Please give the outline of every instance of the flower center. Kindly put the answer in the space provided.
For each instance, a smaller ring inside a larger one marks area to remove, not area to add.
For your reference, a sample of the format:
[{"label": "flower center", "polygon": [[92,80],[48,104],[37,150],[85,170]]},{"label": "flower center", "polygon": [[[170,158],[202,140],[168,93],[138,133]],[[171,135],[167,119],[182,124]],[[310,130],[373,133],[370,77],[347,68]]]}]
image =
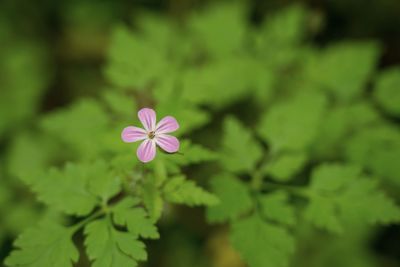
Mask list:
[{"label": "flower center", "polygon": [[153,139],[155,137],[155,133],[156,132],[152,131],[148,133],[148,137],[151,139]]}]

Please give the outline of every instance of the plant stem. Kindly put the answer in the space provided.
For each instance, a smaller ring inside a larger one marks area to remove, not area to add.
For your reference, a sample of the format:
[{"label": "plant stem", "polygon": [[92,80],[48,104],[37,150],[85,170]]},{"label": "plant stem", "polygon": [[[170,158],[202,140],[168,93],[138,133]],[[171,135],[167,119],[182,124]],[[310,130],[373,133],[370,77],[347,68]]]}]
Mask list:
[{"label": "plant stem", "polygon": [[73,233],[77,231],[89,222],[97,218],[98,217],[107,213],[104,209],[101,209],[99,210],[83,220],[74,225],[70,227],[70,231]]},{"label": "plant stem", "polygon": [[167,171],[164,162],[161,160],[157,160],[155,163],[155,169],[154,173],[156,178],[156,184],[157,186],[161,186],[165,181],[167,178]]}]

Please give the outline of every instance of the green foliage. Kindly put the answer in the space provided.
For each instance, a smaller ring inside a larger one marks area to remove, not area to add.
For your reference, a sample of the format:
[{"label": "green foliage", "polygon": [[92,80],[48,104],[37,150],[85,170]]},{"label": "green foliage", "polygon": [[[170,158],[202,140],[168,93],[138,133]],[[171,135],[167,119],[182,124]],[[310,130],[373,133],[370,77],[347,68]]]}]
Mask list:
[{"label": "green foliage", "polygon": [[[207,65],[185,71],[183,78],[183,87],[182,98],[186,101],[193,103],[199,104],[199,103],[208,105],[216,109],[220,109],[227,105],[231,102],[236,101],[247,95],[249,87],[264,91],[264,100],[269,94],[268,87],[272,79],[269,75],[264,76],[265,69],[264,66],[245,56],[237,56],[227,58],[223,61],[210,61]],[[221,88],[229,88],[229,90],[221,90]],[[261,73],[264,75],[256,75]]]},{"label": "green foliage", "polygon": [[[108,184],[101,184],[102,176],[106,176],[108,172],[104,173],[102,172],[106,170],[100,162],[97,164],[83,165],[67,164],[63,170],[52,169],[46,174],[35,182],[33,186],[34,191],[38,194],[38,199],[55,209],[69,214],[80,215],[78,216],[86,215],[92,211],[96,205],[96,196],[89,191],[92,191],[101,197],[108,196],[116,191],[115,188],[104,187]],[[100,184],[94,184],[94,182],[90,182],[90,179],[95,179],[99,177]]]},{"label": "green foliage", "polygon": [[144,89],[155,78],[157,74],[168,70],[165,56],[162,50],[156,49],[150,42],[140,38],[138,34],[134,35],[124,26],[119,26],[114,29],[113,38],[112,36],[113,41],[109,49],[109,55],[110,65],[105,71],[106,76],[112,83],[121,88]]},{"label": "green foliage", "polygon": [[140,236],[144,238],[148,238],[155,239],[159,238],[159,234],[156,228],[147,216],[146,212],[141,208],[133,208],[133,206],[138,204],[138,200],[131,198],[126,198],[116,205],[113,210],[114,218],[115,223],[127,227],[128,231],[135,237]]},{"label": "green foliage", "polygon": [[[88,179],[88,183],[87,187],[89,192],[99,198],[104,204],[112,197],[119,193],[121,189],[121,181],[120,177],[115,175],[110,169],[108,165],[103,161],[96,161],[96,162],[85,166],[81,166],[81,170],[84,174],[82,175],[89,178],[80,178],[83,180]],[[67,177],[63,179],[68,179]]]},{"label": "green foliage", "polygon": [[[323,23],[321,16],[300,5],[291,6],[266,16],[257,26],[249,22],[250,7],[236,2],[213,4],[178,20],[142,11],[136,13],[131,26],[119,24],[111,28],[110,43],[103,73],[108,83],[91,84],[94,98],[72,94],[66,107],[52,109],[42,97],[50,76],[43,51],[30,43],[8,48],[0,53],[4,58],[0,64],[3,84],[0,93],[0,138],[7,140],[4,155],[0,153],[0,211],[8,214],[0,219],[0,240],[6,240],[8,232],[14,234],[29,226],[15,242],[15,249],[4,263],[11,267],[73,266],[78,260],[78,252],[85,253],[94,267],[135,266],[148,259],[144,239],[161,238],[162,261],[170,257],[183,258],[178,265],[211,266],[201,253],[203,244],[214,243],[214,231],[195,244],[169,224],[182,218],[169,211],[172,205],[205,206],[207,222],[227,225],[215,228],[217,237],[223,229],[229,229],[230,243],[249,267],[319,266],[373,266],[375,257],[367,252],[373,225],[386,225],[400,222],[400,210],[398,206],[400,144],[398,90],[399,70],[397,66],[381,71],[377,70],[381,46],[373,41],[328,43],[325,47],[317,48],[310,42]],[[157,150],[156,158],[145,166],[136,159],[137,144],[126,144],[120,138],[121,130],[128,125],[140,126],[136,111],[144,106],[156,109],[158,120],[167,115],[177,117],[180,127],[176,134],[180,141],[180,152],[171,154]],[[82,35],[99,26],[109,28],[108,19],[107,5],[96,6],[94,21],[79,30]],[[69,5],[65,19],[72,25],[81,25],[91,4]],[[35,204],[27,189],[31,190],[44,207]],[[47,219],[37,225],[30,225],[42,216]],[[218,243],[216,247],[224,251],[229,245]],[[314,226],[330,233],[323,236]],[[363,260],[350,260],[352,253]],[[210,192],[201,186],[210,182]],[[315,258],[303,256],[312,250]],[[367,87],[371,82],[373,87],[371,94]],[[28,188],[22,187],[18,180],[23,181]],[[157,265],[158,261],[152,260],[149,265]],[[42,101],[43,111],[38,113]]]},{"label": "green foliage", "polygon": [[317,84],[323,89],[325,89],[332,93],[338,100],[344,101],[348,101],[360,95],[376,65],[380,52],[379,46],[375,43],[355,43],[339,43],[331,46],[320,52],[320,54],[314,59],[313,64],[310,64],[309,71],[310,79]]},{"label": "green foliage", "polygon": [[[158,113],[162,116],[170,114],[174,114],[174,116],[180,123],[180,128],[178,133],[183,134],[191,131],[209,122],[210,118],[209,114],[198,107],[193,105],[189,104],[184,97],[184,93],[183,89],[180,89],[180,81],[177,81],[174,76],[172,77],[164,77],[163,75],[164,80],[154,88],[154,98],[157,103],[157,109]],[[171,103],[175,103],[172,106]]]},{"label": "green foliage", "polygon": [[170,155],[166,154],[160,155],[163,161],[165,161],[168,167],[174,170],[178,169],[179,167],[188,166],[194,164],[199,164],[205,162],[216,160],[218,158],[217,153],[202,146],[197,144],[192,144],[191,140],[182,140],[180,144],[180,150],[182,154],[174,154]]},{"label": "green foliage", "polygon": [[330,231],[339,233],[348,227],[368,223],[387,223],[398,222],[400,219],[400,209],[395,205],[393,201],[377,188],[377,181],[361,174],[360,168],[351,165],[329,164],[322,165],[314,169],[311,179],[310,194],[310,203],[306,209],[305,213],[306,219],[310,221],[317,226],[324,228]]},{"label": "green foliage", "polygon": [[[268,52],[272,52],[272,49],[276,49],[279,45],[289,46],[297,45],[304,39],[307,14],[308,11],[299,5],[294,5],[283,9],[277,14],[273,14],[273,16],[270,16],[265,19],[262,26],[262,33],[263,33],[260,37],[259,43],[263,49],[269,49]],[[268,42],[272,42],[272,46],[269,45]]]},{"label": "green foliage", "polygon": [[48,221],[44,221],[37,227],[27,230],[19,236],[14,245],[19,248],[19,249],[12,252],[5,262],[8,266],[21,266],[44,267],[51,267],[56,266],[65,267],[72,266],[72,262],[77,262],[79,254],[72,241],[72,232],[68,229],[64,227]]},{"label": "green foliage", "polygon": [[210,53],[212,57],[220,57],[240,50],[240,49],[243,44],[246,31],[246,27],[244,20],[245,15],[243,11],[243,7],[237,4],[218,4],[220,5],[215,5],[206,10],[201,14],[194,14],[189,22],[189,26],[196,41]]},{"label": "green foliage", "polygon": [[150,176],[143,184],[141,188],[140,194],[143,199],[143,202],[146,209],[152,221],[156,221],[161,217],[163,209],[163,201],[162,196],[155,179],[154,180],[154,176]]},{"label": "green foliage", "polygon": [[311,15],[308,10],[299,5],[295,5],[283,8],[278,12],[266,17],[262,24],[260,31],[255,33],[254,41],[258,54],[264,59],[262,63],[274,69],[285,68],[287,64],[299,59],[299,53],[294,51],[294,49],[299,49],[299,45],[303,42],[308,33],[310,26],[307,21],[307,20]]},{"label": "green foliage", "polygon": [[270,160],[263,168],[264,173],[271,176],[278,181],[287,181],[294,178],[294,175],[303,167],[307,160],[305,153],[299,152],[293,152],[289,153],[283,153]]},{"label": "green foliage", "polygon": [[284,191],[279,191],[268,194],[262,195],[259,200],[260,205],[262,214],[268,219],[286,225],[294,225],[296,221],[296,217],[295,216],[293,207],[288,203],[289,197],[288,193]]},{"label": "green foliage", "polygon": [[209,207],[207,215],[209,221],[214,222],[224,222],[229,220],[233,220],[237,218],[244,213],[250,210],[253,204],[251,198],[250,193],[246,185],[239,180],[235,177],[230,175],[223,175],[217,176],[211,180],[211,186],[214,192],[220,200],[219,204]]},{"label": "green foliage", "polygon": [[108,117],[105,111],[96,101],[87,99],[78,102],[66,109],[55,112],[45,117],[41,123],[43,130],[48,133],[50,138],[55,138],[59,140],[63,146],[67,146],[71,150],[71,153],[75,153],[83,158],[89,158],[94,157],[101,147],[99,144],[103,141],[109,118]]},{"label": "green foliage", "polygon": [[272,151],[291,150],[300,150],[308,148],[311,144],[316,136],[321,123],[326,106],[326,97],[322,94],[313,91],[309,92],[301,93],[293,98],[283,103],[279,103],[273,106],[270,111],[265,113],[259,126],[259,132],[262,138],[272,146]]},{"label": "green foliage", "polygon": [[233,223],[232,228],[231,238],[233,246],[239,251],[242,256],[251,267],[287,266],[290,255],[294,250],[294,240],[288,233],[286,230],[278,226],[264,222],[260,217],[254,215],[249,218],[243,219]]},{"label": "green foliage", "polygon": [[397,163],[400,155],[400,132],[396,128],[384,126],[379,126],[367,131],[360,131],[348,140],[345,152],[346,158],[350,161],[362,165],[366,169],[372,171],[377,176],[388,180],[395,184],[400,185],[400,179],[399,175],[400,167]]},{"label": "green foliage", "polygon": [[196,185],[193,181],[186,180],[184,176],[177,176],[169,179],[163,188],[163,192],[167,201],[174,203],[182,204],[186,204],[190,206],[207,205],[214,205],[218,203],[218,199],[212,194],[205,191],[201,188]]},{"label": "green foliage", "polygon": [[11,145],[7,160],[8,166],[8,172],[12,175],[19,178],[26,183],[29,184],[33,183],[35,179],[40,176],[42,171],[47,167],[47,164],[56,158],[53,152],[55,148],[53,143],[42,136],[34,133],[22,133],[15,137]]},{"label": "green foliage", "polygon": [[262,156],[262,150],[260,146],[250,131],[249,131],[237,120],[229,116],[224,122],[224,132],[222,154],[220,157],[221,164],[228,170],[234,172],[244,172],[253,170],[257,162]]},{"label": "green foliage", "polygon": [[[136,266],[137,261],[146,259],[147,255],[141,242],[136,238],[159,238],[158,230],[154,224],[161,216],[163,205],[162,195],[159,187],[163,184],[155,181],[154,176],[149,176],[136,186],[140,198],[125,197],[114,205],[110,205],[110,200],[115,196],[121,193],[122,189],[129,190],[129,183],[123,188],[125,182],[122,178],[119,165],[109,164],[102,160],[98,160],[94,162],[68,163],[61,169],[52,168],[48,171],[42,171],[47,165],[46,159],[41,159],[31,165],[36,175],[31,179],[26,181],[37,195],[39,199],[53,209],[69,215],[90,216],[68,230],[69,237],[82,226],[86,225],[86,232],[88,236],[86,241],[88,254],[91,260],[94,260],[93,266],[130,266]],[[164,187],[168,202],[177,202],[181,204],[194,205],[212,204],[217,202],[216,197],[197,186],[192,182],[179,179],[180,183],[176,183],[177,179],[171,178]],[[192,145],[186,141],[185,150],[192,153],[185,161],[176,161],[177,166],[200,162],[215,158],[215,154],[200,146]],[[126,228],[127,232],[115,227],[112,223],[105,219],[101,219],[94,222],[89,221],[103,214],[109,214],[113,219],[114,223],[120,227]],[[16,257],[11,256],[7,262],[9,266],[19,266],[15,259],[20,257],[18,253]],[[169,175],[163,164],[161,164],[155,174]],[[31,246],[23,247],[23,252],[28,254],[36,252]],[[36,265],[32,264],[26,266],[39,266],[44,263],[40,262]],[[61,266],[70,266],[71,262],[66,262]],[[141,202],[148,211],[138,206]],[[97,153],[101,152],[104,148],[100,145]],[[16,159],[11,162],[19,162],[18,153]],[[43,248],[50,247],[50,244],[44,244]],[[20,248],[18,241],[14,244]],[[192,155],[198,151],[199,155]],[[101,246],[96,242],[103,242]],[[72,259],[76,261],[77,255]]]},{"label": "green foliage", "polygon": [[374,96],[378,102],[386,112],[395,116],[400,116],[400,92],[399,88],[400,80],[400,67],[395,67],[386,70],[379,75],[376,82],[376,87],[374,91]]},{"label": "green foliage", "polygon": [[330,158],[334,157],[344,149],[345,149],[346,145],[345,139],[359,131],[364,132],[363,130],[380,122],[380,116],[370,103],[364,102],[356,102],[348,105],[339,105],[334,107],[328,112],[324,118],[324,122],[321,126],[320,132],[312,148],[313,151],[317,157]]},{"label": "green foliage", "polygon": [[120,116],[127,119],[127,121],[128,121],[134,118],[133,114],[135,114],[137,109],[136,108],[136,103],[131,99],[124,94],[119,93],[121,92],[116,92],[115,89],[113,90],[110,89],[105,91],[104,92],[102,96],[104,101],[108,107],[115,115]]},{"label": "green foliage", "polygon": [[144,244],[127,233],[118,230],[113,228],[109,220],[103,219],[92,222],[85,227],[85,232],[86,236],[85,244],[87,248],[87,252],[90,259],[94,261],[93,266],[96,267],[137,266],[137,262],[148,259]]}]

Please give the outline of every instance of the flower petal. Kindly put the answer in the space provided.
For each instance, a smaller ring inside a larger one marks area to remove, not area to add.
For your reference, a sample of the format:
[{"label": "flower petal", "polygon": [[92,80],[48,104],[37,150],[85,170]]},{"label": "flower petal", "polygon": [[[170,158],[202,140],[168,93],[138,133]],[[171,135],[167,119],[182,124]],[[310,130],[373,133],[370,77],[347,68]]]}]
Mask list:
[{"label": "flower petal", "polygon": [[145,163],[150,161],[154,159],[156,152],[156,145],[154,141],[155,140],[147,139],[142,142],[137,151],[137,155],[140,161],[144,162]]},{"label": "flower petal", "polygon": [[124,142],[128,143],[135,142],[137,141],[146,139],[147,135],[146,131],[144,129],[132,126],[130,126],[125,128],[124,128],[121,134],[121,137]]},{"label": "flower petal", "polygon": [[170,133],[176,131],[179,127],[179,125],[177,121],[174,117],[170,116],[165,116],[161,121],[160,120],[156,126],[156,133],[161,133],[159,134],[166,133]]},{"label": "flower petal", "polygon": [[150,132],[155,130],[156,120],[156,114],[154,110],[149,108],[144,108],[140,110],[139,109],[138,115],[139,119],[143,125],[145,129],[146,130]]},{"label": "flower petal", "polygon": [[169,135],[163,134],[159,134],[161,135],[157,135],[155,139],[157,144],[158,145],[164,150],[169,153],[173,153],[178,151],[179,149],[180,144],[178,139],[176,137]]}]

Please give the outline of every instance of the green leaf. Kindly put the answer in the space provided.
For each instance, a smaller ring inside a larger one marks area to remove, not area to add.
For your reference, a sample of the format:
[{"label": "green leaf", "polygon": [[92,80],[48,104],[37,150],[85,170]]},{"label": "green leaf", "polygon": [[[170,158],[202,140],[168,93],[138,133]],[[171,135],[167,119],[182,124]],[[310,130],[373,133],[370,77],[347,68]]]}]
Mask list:
[{"label": "green leaf", "polygon": [[170,178],[163,188],[163,192],[166,200],[172,202],[172,203],[185,204],[189,206],[197,206],[201,205],[210,206],[214,205],[218,203],[218,199],[212,194],[197,186],[194,181],[186,180],[185,176],[175,176],[177,177]]},{"label": "green leaf", "polygon": [[223,127],[224,131],[223,141],[222,148],[222,153],[220,157],[220,161],[224,168],[230,171],[239,173],[244,172],[250,172],[254,169],[256,164],[260,159],[262,155],[262,148],[257,142],[255,138],[250,131],[246,128],[236,119],[232,117],[229,117],[225,119]]},{"label": "green leaf", "polygon": [[300,5],[292,5],[278,10],[278,12],[266,16],[259,31],[255,31],[255,44],[259,54],[263,58],[266,65],[273,67],[282,67],[289,63],[299,55],[299,45],[304,39],[308,33],[307,24],[309,22],[307,19],[312,18],[312,14],[306,9]]},{"label": "green leaf", "polygon": [[[262,35],[266,42],[282,45],[290,45],[297,44],[302,41],[305,34],[306,26],[306,20],[308,12],[303,6],[299,5],[292,5],[288,7],[283,8],[276,13],[271,16],[267,16],[263,23],[261,31],[262,31],[263,35]],[[264,47],[265,49],[268,47]]]},{"label": "green leaf", "polygon": [[360,131],[350,138],[345,143],[345,155],[347,160],[362,165],[367,170],[371,171],[374,175],[385,179],[397,185],[400,185],[400,166],[398,163],[400,156],[400,132],[396,127],[380,126],[374,126],[363,131]]},{"label": "green leaf", "polygon": [[310,65],[309,72],[311,79],[323,88],[331,92],[340,100],[347,101],[361,94],[370,76],[374,70],[380,55],[380,47],[376,43],[370,42],[348,42],[335,44],[322,51],[320,55],[315,58],[314,63]]},{"label": "green leaf", "polygon": [[259,197],[259,201],[261,206],[262,213],[265,218],[269,219],[275,222],[281,223],[287,225],[295,225],[296,220],[293,207],[288,203],[289,199],[288,193],[283,191],[279,191],[271,193],[265,194]]},{"label": "green leaf", "polygon": [[211,180],[211,186],[212,190],[218,198],[220,200],[218,204],[208,207],[207,212],[207,217],[208,221],[213,222],[221,223],[230,220],[234,220],[243,214],[251,210],[253,206],[253,202],[249,190],[246,185],[237,178],[230,175],[227,174],[223,175],[217,176]]},{"label": "green leaf", "polygon": [[[379,190],[379,184],[377,180],[372,180],[367,177],[363,177],[363,180],[355,181],[348,186],[348,190],[346,190],[338,201],[338,205],[342,207],[342,216],[345,223],[349,225],[355,225],[363,223],[374,224],[385,224],[400,223],[400,208],[396,205],[395,201],[387,196],[383,191]],[[359,201],[354,201],[356,199]]]},{"label": "green leaf", "polygon": [[400,221],[400,210],[391,199],[379,190],[377,181],[371,178],[362,175],[360,168],[350,165],[330,164],[326,164],[317,167],[312,174],[310,192],[310,203],[305,211],[305,218],[317,226],[321,227],[333,232],[340,233],[348,227],[354,227],[369,224],[381,223],[384,224]]},{"label": "green leaf", "polygon": [[258,129],[262,138],[272,146],[272,151],[274,152],[287,149],[290,150],[300,150],[307,149],[311,144],[318,133],[327,102],[325,96],[316,92],[304,92],[289,100],[275,105],[263,115]]},{"label": "green leaf", "polygon": [[133,206],[137,205],[137,201],[133,198],[127,197],[119,203],[113,208],[113,212],[114,218],[115,223],[127,227],[128,231],[135,237],[140,236],[144,238],[157,239],[159,238],[159,234],[154,224],[148,217],[144,209],[143,208],[135,207]]},{"label": "green leaf", "polygon": [[36,179],[40,179],[42,172],[47,168],[49,163],[57,157],[54,152],[54,145],[51,140],[47,139],[42,135],[30,133],[23,133],[16,136],[10,146],[10,149],[8,153],[7,164],[8,170],[10,174],[20,179],[27,184],[32,184]]},{"label": "green leaf", "polygon": [[182,44],[179,44],[179,41],[177,41],[177,38],[182,38],[182,36],[177,34],[178,32],[173,26],[173,21],[169,19],[169,17],[162,16],[158,13],[149,12],[145,10],[141,10],[135,17],[137,21],[138,26],[143,34],[145,39],[151,42],[154,47],[153,49],[169,49],[180,48]]},{"label": "green leaf", "polygon": [[263,166],[263,171],[264,173],[272,176],[275,180],[280,181],[287,181],[294,178],[293,176],[301,170],[307,160],[307,156],[305,153],[297,152],[287,153],[280,154],[273,158]]},{"label": "green leaf", "polygon": [[380,116],[371,104],[363,101],[359,101],[348,105],[341,105],[331,108],[324,118],[320,133],[315,142],[312,149],[315,155],[315,158],[321,159],[322,158],[333,158],[337,157],[337,154],[341,153],[343,148],[346,148],[346,144],[345,140],[355,132],[362,131],[368,127],[380,122]]},{"label": "green leaf", "polygon": [[376,84],[374,92],[374,96],[378,102],[384,109],[388,113],[396,116],[400,116],[400,67],[394,67],[386,70],[379,74]]},{"label": "green leaf", "polygon": [[311,189],[315,191],[320,191],[321,193],[325,193],[334,192],[340,190],[344,187],[346,183],[357,178],[361,174],[361,170],[357,165],[353,165],[329,164],[325,164],[317,167],[313,170],[311,180]]},{"label": "green leaf", "polygon": [[163,200],[161,196],[161,193],[158,187],[156,180],[154,176],[149,175],[146,179],[141,187],[142,188],[139,188],[143,202],[148,213],[152,221],[155,222],[161,217],[163,209]]},{"label": "green leaf", "polygon": [[107,105],[112,112],[118,116],[122,117],[124,119],[129,119],[133,118],[136,113],[136,109],[137,111],[135,100],[133,96],[128,97],[128,95],[116,90],[117,89],[108,89],[103,92],[102,96],[103,100]]},{"label": "green leaf", "polygon": [[233,223],[231,231],[231,241],[234,248],[238,250],[244,260],[248,263],[249,267],[283,267],[288,266],[290,257],[294,250],[294,242],[293,238],[284,228],[265,222],[257,215],[254,215],[248,218],[243,219]]},{"label": "green leaf", "polygon": [[314,226],[336,233],[340,233],[343,231],[343,227],[336,213],[337,208],[334,202],[329,199],[323,197],[315,196],[308,205],[305,211],[305,216],[306,220],[310,221]]},{"label": "green leaf", "polygon": [[103,137],[108,128],[109,118],[107,114],[103,109],[98,102],[90,99],[86,99],[78,102],[67,108],[52,112],[41,121],[41,128],[53,138],[60,141],[66,147],[68,151],[72,150],[78,157],[85,158],[93,158],[98,157],[98,153],[102,150]]},{"label": "green leaf", "polygon": [[137,180],[137,178],[141,177],[141,173],[135,171],[138,164],[139,164],[139,160],[137,159],[135,155],[136,152],[133,145],[129,150],[124,153],[121,153],[117,155],[110,161],[110,165],[113,170],[115,170],[118,175],[122,177],[134,177],[134,180]]},{"label": "green leaf", "polygon": [[181,85],[177,84],[176,77],[170,77],[165,79],[158,84],[154,89],[153,94],[155,99],[157,103],[157,114],[162,118],[163,116],[172,115],[176,118],[180,125],[180,127],[177,134],[181,135],[189,132],[209,122],[211,118],[209,114],[205,111],[195,106],[191,103],[184,99],[182,94],[182,90],[180,90]]},{"label": "green leaf", "polygon": [[12,252],[5,262],[6,265],[11,267],[15,266],[38,267],[73,267],[73,262],[77,262],[79,256],[78,251],[75,247],[72,241],[72,232],[68,229],[62,226],[49,221],[44,221],[36,227],[28,229],[20,235],[14,244],[18,249]]},{"label": "green leaf", "polygon": [[[182,93],[182,98],[187,102],[198,105],[200,104],[209,106],[214,109],[221,109],[232,103],[240,100],[252,93],[261,98],[265,101],[269,99],[272,90],[273,74],[263,65],[246,55],[247,56],[236,56],[223,59],[225,60],[214,61],[196,68],[189,69],[182,73],[182,83],[183,88]],[[229,90],[221,90],[221,88],[229,88]]]},{"label": "green leaf", "polygon": [[115,172],[110,170],[109,166],[103,161],[97,161],[89,166],[90,170],[88,170],[88,175],[90,175],[88,185],[88,191],[94,195],[97,196],[105,203],[113,196],[120,192],[121,188],[121,178],[113,173]]},{"label": "green leaf", "polygon": [[219,4],[212,6],[207,10],[200,14],[194,14],[189,21],[189,26],[193,33],[193,35],[202,46],[214,57],[220,57],[231,53],[236,50],[240,49],[244,41],[245,35],[245,28],[243,7],[238,4],[228,3],[230,4]]},{"label": "green leaf", "polygon": [[102,219],[89,223],[85,228],[85,235],[87,236],[85,241],[86,249],[90,260],[94,261],[91,267],[113,267],[130,266],[134,267],[138,265],[138,261],[147,260],[147,255],[144,244],[136,239],[129,233],[119,231],[113,228],[111,221],[106,219]]},{"label": "green leaf", "polygon": [[64,212],[68,214],[81,216],[90,213],[97,204],[104,203],[119,192],[121,188],[121,183],[119,177],[115,176],[109,169],[108,165],[103,161],[99,161],[92,163],[86,163],[78,164],[68,163],[62,171],[54,168],[34,181],[33,186],[33,190],[38,194],[38,198],[45,203],[56,210]]},{"label": "green leaf", "polygon": [[179,121],[180,125],[179,132],[176,134],[182,135],[190,132],[202,126],[203,126],[211,120],[211,116],[205,111],[191,105],[181,102],[176,102],[169,100],[170,102],[158,103],[157,110],[159,114],[172,115]]},{"label": "green leaf", "polygon": [[96,165],[79,165],[68,163],[63,170],[52,169],[40,179],[36,180],[33,186],[33,190],[38,194],[38,198],[45,203],[56,210],[64,212],[68,214],[81,216],[90,213],[97,204],[97,200],[95,196],[90,193],[87,186],[90,179],[96,179],[96,175],[97,167]]},{"label": "green leaf", "polygon": [[111,44],[109,49],[108,64],[105,70],[106,77],[116,86],[125,89],[137,90],[138,89],[143,89],[158,77],[158,76],[163,75],[171,68],[167,63],[166,52],[164,49],[155,49],[154,45],[139,34],[131,32],[128,28],[120,25],[120,26],[114,28],[112,35]]},{"label": "green leaf", "polygon": [[202,146],[203,145],[195,144],[191,143],[191,141],[186,139],[180,142],[180,147],[179,152],[182,154],[161,154],[160,157],[169,165],[173,165],[168,167],[174,168],[178,170],[179,167],[186,166],[193,164],[198,164],[204,162],[216,160],[218,157],[217,153]]},{"label": "green leaf", "polygon": [[[32,222],[38,221],[43,217],[43,212],[38,210],[37,203],[28,198],[21,201],[17,201],[14,199],[9,199],[9,201],[3,208],[0,202],[0,212],[8,215],[3,217],[2,221],[1,226],[7,234],[9,236],[17,236],[24,230],[32,226]],[[5,188],[9,190],[9,186]]]}]

